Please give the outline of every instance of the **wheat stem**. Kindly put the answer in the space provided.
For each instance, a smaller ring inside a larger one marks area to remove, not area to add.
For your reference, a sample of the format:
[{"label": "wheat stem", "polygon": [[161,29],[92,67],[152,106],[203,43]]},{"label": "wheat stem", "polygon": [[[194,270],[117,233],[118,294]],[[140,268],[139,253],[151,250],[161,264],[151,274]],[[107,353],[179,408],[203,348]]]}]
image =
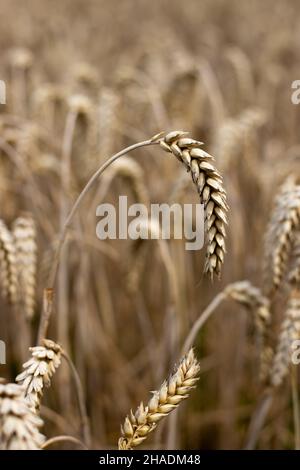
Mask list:
[{"label": "wheat stem", "polygon": [[88,447],[82,442],[78,439],[72,436],[62,435],[60,436],[56,436],[47,440],[41,447],[41,449],[45,449],[56,443],[61,442],[71,442],[81,447],[85,450],[88,450]]},{"label": "wheat stem", "polygon": [[182,354],[186,353],[190,349],[194,343],[197,336],[200,330],[206,322],[224,300],[229,296],[224,292],[220,292],[206,308],[197,319],[191,329],[186,339],[182,348]]},{"label": "wheat stem", "polygon": [[88,446],[90,446],[91,440],[91,436],[88,416],[87,415],[87,410],[86,410],[84,394],[80,378],[74,364],[64,350],[61,355],[66,361],[70,369],[73,376],[77,398],[80,413],[81,423],[81,432],[84,443]]}]

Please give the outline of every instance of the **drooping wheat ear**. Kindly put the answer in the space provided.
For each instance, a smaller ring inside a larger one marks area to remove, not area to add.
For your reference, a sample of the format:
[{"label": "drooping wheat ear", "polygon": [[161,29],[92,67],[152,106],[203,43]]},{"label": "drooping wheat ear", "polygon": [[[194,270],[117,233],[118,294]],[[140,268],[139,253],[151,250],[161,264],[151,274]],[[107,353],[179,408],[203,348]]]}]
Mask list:
[{"label": "drooping wheat ear", "polygon": [[295,287],[300,287],[300,232],[297,232],[294,237],[292,249],[291,260],[289,271],[287,276],[287,280],[289,284]]},{"label": "drooping wheat ear", "polygon": [[289,370],[291,364],[292,344],[294,340],[300,340],[300,293],[296,290],[292,290],[289,299],[284,319],[281,326],[279,338],[272,366],[270,373],[269,380],[272,386],[277,387],[281,385]]},{"label": "drooping wheat ear", "polygon": [[13,228],[12,232],[14,237],[16,250],[17,271],[18,275],[19,284],[21,292],[20,299],[24,303],[25,313],[28,319],[33,317],[35,305],[36,285],[37,244],[36,243],[36,229],[34,221],[31,215],[27,215],[16,219],[13,224]]},{"label": "drooping wheat ear", "polygon": [[275,205],[267,230],[265,241],[264,264],[264,286],[267,294],[273,294],[279,287],[285,273],[290,256],[293,238],[299,228],[300,222],[300,185],[295,184],[294,180],[289,178],[284,184],[275,200]]},{"label": "drooping wheat ear", "polygon": [[35,414],[28,406],[24,397],[24,391],[22,387],[16,384],[6,384],[0,383],[0,450],[39,450],[45,439],[43,435],[39,432],[39,428],[43,425],[42,419]]},{"label": "drooping wheat ear", "polygon": [[260,376],[261,381],[264,381],[269,370],[271,360],[273,356],[272,351],[268,343],[269,338],[268,333],[270,328],[271,320],[270,302],[268,298],[263,295],[260,289],[254,286],[248,281],[242,281],[231,284],[225,288],[225,292],[229,297],[245,306],[247,308],[253,313],[255,326],[259,336]]},{"label": "drooping wheat ear", "polygon": [[270,303],[269,299],[265,297],[262,293],[260,289],[254,286],[248,281],[241,281],[230,285],[225,289],[225,293],[230,297],[253,311],[254,314],[255,324],[260,334],[265,334],[266,330],[269,326],[271,322]]},{"label": "drooping wheat ear", "polygon": [[136,203],[140,203],[148,206],[150,197],[146,186],[143,169],[136,161],[129,157],[125,157],[115,162],[115,164],[103,175],[102,190],[100,186],[99,194],[97,196],[101,201],[106,194],[113,179],[119,176],[127,182],[133,194]]},{"label": "drooping wheat ear", "polygon": [[220,277],[221,267],[224,261],[225,247],[225,238],[226,234],[225,227],[227,220],[226,214],[228,207],[226,200],[226,193],[222,183],[222,178],[220,174],[215,168],[213,164],[213,157],[200,148],[202,143],[187,137],[185,132],[175,131],[168,134],[160,140],[160,144],[163,149],[171,153],[184,164],[187,170],[191,172],[192,178],[197,188],[200,197],[200,201],[204,204],[208,245],[207,243],[205,270],[213,278],[214,274]]},{"label": "drooping wheat ear", "polygon": [[251,63],[249,59],[246,55],[240,48],[236,47],[229,47],[225,52],[225,56],[228,61],[232,66],[236,75],[237,83],[241,99],[243,104],[247,103],[252,102],[254,98],[255,90],[252,70]]},{"label": "drooping wheat ear", "polygon": [[33,95],[32,103],[33,107],[33,114],[36,120],[41,120],[49,130],[55,133],[61,132],[61,128],[63,128],[62,119],[66,111],[67,99],[67,90],[62,86],[55,84],[47,83],[39,86],[36,90]]},{"label": "drooping wheat ear", "polygon": [[84,62],[76,63],[72,72],[73,78],[75,82],[75,93],[79,93],[86,94],[92,98],[96,98],[98,89],[99,82],[99,78],[97,72],[95,68],[89,64]]},{"label": "drooping wheat ear", "polygon": [[97,148],[97,132],[96,109],[91,99],[83,95],[73,95],[68,99],[69,111],[72,113],[76,114],[76,125],[72,144],[72,148],[74,156],[73,160],[73,164],[77,171],[77,176],[80,178],[84,177],[92,169],[88,165],[93,164]]},{"label": "drooping wheat ear", "polygon": [[17,282],[16,259],[16,250],[13,237],[11,233],[8,229],[5,223],[0,219],[0,273],[3,295],[10,303],[15,303],[17,299]]},{"label": "drooping wheat ear", "polygon": [[31,347],[30,349],[32,357],[23,366],[24,371],[15,378],[17,382],[23,385],[25,397],[27,402],[30,407],[37,411],[39,409],[44,387],[50,387],[50,380],[58,367],[61,365],[61,354],[62,350],[60,346],[51,340],[47,339],[44,339],[41,346]]},{"label": "drooping wheat ear", "polygon": [[154,392],[152,397],[145,407],[142,402],[134,414],[131,410],[124,423],[121,428],[122,437],[119,440],[118,445],[120,450],[130,450],[144,442],[152,431],[156,429],[158,422],[178,407],[181,402],[188,397],[190,392],[195,386],[199,378],[200,366],[194,354],[193,349],[191,349],[186,356],[183,357],[179,365],[169,379],[162,384],[159,390]]},{"label": "drooping wheat ear", "polygon": [[244,111],[235,119],[230,118],[225,120],[216,133],[213,151],[217,158],[218,164],[222,172],[227,173],[233,165],[235,160],[239,157],[240,153],[244,151],[245,144],[249,138],[249,137],[255,130],[260,128],[266,122],[266,115],[264,111],[258,108],[249,108]]},{"label": "drooping wheat ear", "polygon": [[23,115],[27,113],[28,109],[28,105],[30,90],[30,79],[30,72],[32,68],[33,62],[33,55],[30,50],[23,48],[14,48],[10,53],[9,61],[10,60],[12,88],[11,98],[13,111],[18,115]]}]

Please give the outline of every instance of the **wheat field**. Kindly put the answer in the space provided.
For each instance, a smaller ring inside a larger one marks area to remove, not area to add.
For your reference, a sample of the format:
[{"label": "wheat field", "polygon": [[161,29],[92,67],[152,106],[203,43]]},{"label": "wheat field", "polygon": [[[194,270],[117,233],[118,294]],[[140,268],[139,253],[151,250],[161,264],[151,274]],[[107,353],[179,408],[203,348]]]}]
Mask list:
[{"label": "wheat field", "polygon": [[[299,367],[292,360],[293,350],[300,363],[300,107],[293,100],[293,82],[300,78],[300,7],[298,1],[178,0],[109,0],[2,0],[0,6],[0,81],[5,84],[5,102],[0,107],[0,339],[7,355],[0,365],[0,449],[265,449],[300,449]],[[205,219],[205,246],[199,250],[186,250],[185,239],[162,239],[160,223],[145,221],[144,228],[154,239],[98,239],[96,229],[99,204],[119,204],[119,196],[128,196],[128,204],[203,204]]]}]

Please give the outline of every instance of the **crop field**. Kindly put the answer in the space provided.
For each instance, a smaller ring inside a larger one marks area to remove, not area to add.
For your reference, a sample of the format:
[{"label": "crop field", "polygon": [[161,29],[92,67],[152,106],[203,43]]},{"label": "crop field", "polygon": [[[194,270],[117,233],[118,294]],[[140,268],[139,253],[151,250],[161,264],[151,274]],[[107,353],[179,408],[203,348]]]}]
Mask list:
[{"label": "crop field", "polygon": [[0,450],[51,449],[158,449],[300,449],[300,130],[300,5],[298,1],[264,0],[153,0],[0,0]]}]

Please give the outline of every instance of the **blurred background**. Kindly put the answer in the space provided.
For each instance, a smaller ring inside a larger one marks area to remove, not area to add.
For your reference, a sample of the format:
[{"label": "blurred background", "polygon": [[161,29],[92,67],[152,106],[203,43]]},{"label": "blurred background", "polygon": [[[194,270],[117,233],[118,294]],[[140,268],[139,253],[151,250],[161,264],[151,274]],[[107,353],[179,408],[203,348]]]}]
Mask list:
[{"label": "blurred background", "polygon": [[[300,107],[291,103],[291,83],[299,77],[300,7],[298,1],[172,0],[109,0],[72,0],[34,1],[0,0],[0,79],[6,82],[6,105],[0,105],[0,217],[9,226],[25,210],[35,217],[38,237],[38,269],[35,313],[28,319],[21,308],[0,300],[0,337],[7,343],[7,366],[1,366],[1,376],[13,380],[28,357],[28,347],[35,344],[42,302],[58,233],[71,205],[89,177],[109,155],[132,143],[149,138],[158,132],[182,129],[205,144],[204,149],[215,157],[217,167],[223,175],[230,206],[227,249],[221,280],[212,282],[203,275],[204,251],[185,251],[184,241],[171,240],[167,245],[171,266],[166,264],[157,241],[137,242],[126,240],[99,241],[96,236],[96,206],[102,202],[116,202],[119,194],[128,195],[131,202],[197,202],[197,192],[181,164],[156,147],[137,151],[118,165],[109,169],[86,199],[73,227],[62,257],[56,292],[55,306],[48,337],[61,343],[73,359],[83,384],[95,448],[116,447],[121,423],[128,412],[149,396],[168,374],[193,323],[203,310],[227,284],[246,279],[263,289],[261,272],[265,233],[273,201],[279,186],[289,173],[298,174],[300,160],[299,131]],[[199,385],[179,414],[172,443],[182,449],[237,449],[243,446],[249,422],[261,393],[253,318],[243,307],[231,301],[224,301],[198,335],[195,348],[202,367]],[[42,412],[47,436],[78,433],[78,413],[68,369],[63,364],[44,398]],[[292,448],[294,444],[290,384],[288,379],[277,394],[269,417],[260,437],[260,448]],[[165,449],[172,430],[167,419],[147,443],[148,447]],[[276,339],[283,310],[279,300],[272,333]],[[63,160],[68,144],[70,149],[70,168],[65,174]],[[70,131],[70,116],[76,117],[74,129]],[[179,328],[173,325],[175,310]]]}]

